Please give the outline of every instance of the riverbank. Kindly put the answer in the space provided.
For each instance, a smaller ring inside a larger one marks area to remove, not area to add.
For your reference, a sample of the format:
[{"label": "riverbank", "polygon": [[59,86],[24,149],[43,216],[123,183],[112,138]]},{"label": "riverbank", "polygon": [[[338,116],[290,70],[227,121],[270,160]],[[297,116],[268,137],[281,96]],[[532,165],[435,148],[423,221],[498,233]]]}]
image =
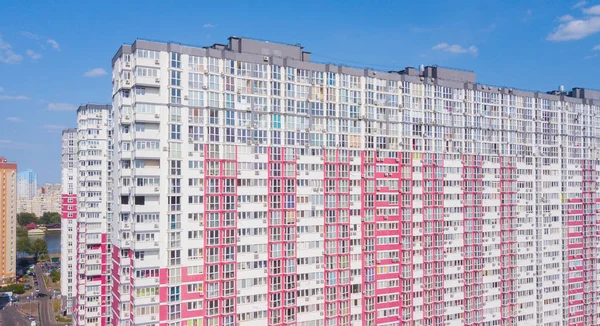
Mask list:
[{"label": "riverbank", "polygon": [[60,255],[61,237],[61,231],[48,231],[42,234],[29,234],[28,237],[32,240],[36,238],[41,238],[45,240],[47,244],[48,250],[48,254],[52,255],[56,254]]}]

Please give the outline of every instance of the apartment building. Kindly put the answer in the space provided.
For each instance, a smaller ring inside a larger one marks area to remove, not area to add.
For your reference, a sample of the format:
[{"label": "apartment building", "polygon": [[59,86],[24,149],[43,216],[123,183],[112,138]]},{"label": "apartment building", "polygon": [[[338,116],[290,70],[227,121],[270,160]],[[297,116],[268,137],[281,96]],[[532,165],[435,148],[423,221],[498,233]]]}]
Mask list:
[{"label": "apartment building", "polygon": [[212,326],[297,325],[301,326],[340,325],[542,325],[598,325],[598,269],[597,212],[600,92],[580,88],[542,93],[478,84],[475,73],[433,66],[387,72],[310,62],[310,53],[297,46],[232,37],[227,44],[198,47],[138,40],[120,48],[112,60],[114,217],[111,225],[112,251],[112,325],[205,325]]},{"label": "apartment building", "polygon": [[16,218],[17,196],[17,164],[9,162],[5,157],[0,157],[0,283],[5,283],[13,281],[16,275]]},{"label": "apartment building", "polygon": [[76,269],[75,302],[73,312],[73,325],[84,325],[101,326],[110,324],[110,318],[108,314],[111,304],[111,299],[110,226],[112,215],[111,203],[112,197],[112,179],[111,174],[112,146],[111,105],[88,104],[77,108],[77,134],[76,138],[77,158],[77,182],[72,191],[76,194],[76,229],[77,249]]},{"label": "apartment building", "polygon": [[32,199],[28,199],[25,197],[18,198],[18,213],[26,212],[35,214],[36,216],[40,216],[48,212],[53,212],[60,213],[62,208],[61,199],[62,193],[61,184],[47,184],[37,189],[36,194]]},{"label": "apartment building", "polygon": [[38,193],[37,175],[32,169],[28,169],[17,173],[18,185],[18,196],[19,200],[24,199],[30,200],[34,198]]},{"label": "apartment building", "polygon": [[75,298],[75,289],[77,278],[76,268],[77,266],[77,207],[78,165],[77,128],[70,128],[62,131],[61,162],[61,179],[62,183],[60,200],[61,208],[61,286],[62,308],[67,315],[71,315],[73,310]]}]

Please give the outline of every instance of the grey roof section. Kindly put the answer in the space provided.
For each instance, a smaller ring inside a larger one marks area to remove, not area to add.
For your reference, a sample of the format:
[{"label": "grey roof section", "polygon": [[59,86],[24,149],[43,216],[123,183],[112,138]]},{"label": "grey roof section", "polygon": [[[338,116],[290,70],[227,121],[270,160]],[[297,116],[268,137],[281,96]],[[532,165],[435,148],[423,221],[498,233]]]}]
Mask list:
[{"label": "grey roof section", "polygon": [[71,133],[75,133],[77,132],[77,128],[68,128],[63,130],[62,129],[62,134]]},{"label": "grey roof section", "polygon": [[110,110],[112,107],[112,105],[100,104],[84,104],[86,105],[82,105],[77,109],[77,113],[78,112],[83,109],[89,109],[93,108],[106,110]]},{"label": "grey roof section", "polygon": [[382,79],[434,85],[472,90],[476,90],[534,98],[585,104],[600,105],[600,91],[574,87],[572,91],[555,91],[545,92],[520,90],[509,87],[478,84],[475,72],[437,66],[427,66],[420,70],[410,67],[397,71],[382,71],[370,69],[348,67],[344,65],[317,63],[310,61],[310,52],[303,51],[303,46],[284,44],[233,36],[228,38],[229,44],[214,44],[210,46],[191,46],[173,42],[161,42],[138,39],[131,45],[122,45],[112,59],[112,65],[123,54],[132,54],[138,49],[172,52],[197,56],[206,56],[215,58],[236,60],[254,63],[268,63],[288,67],[317,71],[347,74],[356,76],[373,77]]}]

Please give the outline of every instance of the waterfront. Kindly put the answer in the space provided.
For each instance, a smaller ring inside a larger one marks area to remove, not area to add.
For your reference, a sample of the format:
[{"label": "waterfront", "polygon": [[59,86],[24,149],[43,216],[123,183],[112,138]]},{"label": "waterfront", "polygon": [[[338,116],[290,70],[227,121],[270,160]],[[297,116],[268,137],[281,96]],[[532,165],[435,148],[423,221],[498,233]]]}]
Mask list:
[{"label": "waterfront", "polygon": [[60,248],[61,246],[60,241],[61,235],[60,231],[52,231],[48,232],[44,233],[46,234],[34,235],[29,235],[30,240],[37,239],[35,238],[40,238],[45,239],[48,247],[48,254],[55,254],[60,253]]}]

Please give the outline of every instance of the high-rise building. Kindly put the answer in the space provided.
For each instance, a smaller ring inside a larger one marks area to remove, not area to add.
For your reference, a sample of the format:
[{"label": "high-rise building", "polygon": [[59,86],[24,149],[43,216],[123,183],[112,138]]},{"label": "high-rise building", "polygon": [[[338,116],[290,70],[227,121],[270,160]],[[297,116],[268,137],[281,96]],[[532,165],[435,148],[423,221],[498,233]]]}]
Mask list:
[{"label": "high-rise building", "polygon": [[78,165],[77,128],[70,128],[62,131],[61,176],[62,183],[61,192],[61,256],[61,288],[62,306],[67,315],[71,315],[74,305],[77,281],[77,275],[76,271],[77,263],[77,211]]},{"label": "high-rise building", "polygon": [[60,184],[47,184],[42,187],[38,188],[36,197],[35,195],[32,199],[23,198],[19,198],[18,203],[18,208],[17,213],[27,212],[35,214],[37,217],[49,212],[61,213],[61,194],[62,192]]},{"label": "high-rise building", "polygon": [[111,123],[111,106],[88,104],[77,108],[77,134],[76,138],[77,158],[76,166],[77,170],[76,184],[72,192],[77,194],[76,199],[77,205],[76,210],[77,249],[76,269],[75,302],[73,312],[73,320],[75,325],[96,325],[101,326],[110,324],[111,294],[111,265],[110,226],[112,218],[111,206],[112,190],[111,165],[112,156]]},{"label": "high-rise building", "polygon": [[8,162],[5,157],[0,157],[0,283],[4,283],[15,280],[16,272],[16,224],[17,192],[17,164]]},{"label": "high-rise building", "polygon": [[37,174],[31,169],[27,169],[18,173],[18,196],[19,200],[24,199],[30,200],[38,194]]},{"label": "high-rise building", "polygon": [[433,66],[389,72],[313,63],[302,47],[231,37],[228,43],[201,48],[139,40],[121,47],[113,59],[114,217],[112,224],[112,325],[301,325],[439,325],[598,325],[598,259],[597,206],[600,121],[600,92],[580,88],[543,93],[479,84],[474,73]]}]

